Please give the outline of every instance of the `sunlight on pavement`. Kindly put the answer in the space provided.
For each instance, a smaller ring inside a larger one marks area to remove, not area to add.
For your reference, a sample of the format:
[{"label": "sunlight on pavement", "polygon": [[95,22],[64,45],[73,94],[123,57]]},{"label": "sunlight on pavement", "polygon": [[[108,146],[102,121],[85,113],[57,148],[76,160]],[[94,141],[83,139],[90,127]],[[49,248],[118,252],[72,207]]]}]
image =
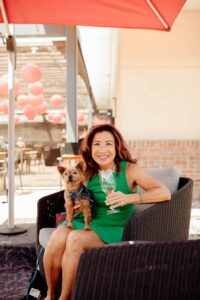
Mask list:
[{"label": "sunlight on pavement", "polygon": [[[24,190],[22,194],[22,192],[17,192],[15,193],[14,204],[14,212],[15,222],[16,224],[23,223],[34,223],[36,222],[37,210],[37,202],[40,198],[44,196],[55,192],[59,190],[58,189],[54,190],[49,188],[46,190],[35,190],[37,189],[31,190]],[[0,196],[0,225],[6,221],[8,217],[8,208],[7,197],[5,196]]]}]

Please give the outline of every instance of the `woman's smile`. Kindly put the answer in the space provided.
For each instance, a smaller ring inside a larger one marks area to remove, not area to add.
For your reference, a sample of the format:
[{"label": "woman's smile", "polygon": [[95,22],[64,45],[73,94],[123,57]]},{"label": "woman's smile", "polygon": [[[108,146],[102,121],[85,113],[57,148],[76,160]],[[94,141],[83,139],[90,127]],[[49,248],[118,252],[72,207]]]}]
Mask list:
[{"label": "woman's smile", "polygon": [[110,156],[106,155],[102,155],[98,156],[101,160],[105,160]]}]

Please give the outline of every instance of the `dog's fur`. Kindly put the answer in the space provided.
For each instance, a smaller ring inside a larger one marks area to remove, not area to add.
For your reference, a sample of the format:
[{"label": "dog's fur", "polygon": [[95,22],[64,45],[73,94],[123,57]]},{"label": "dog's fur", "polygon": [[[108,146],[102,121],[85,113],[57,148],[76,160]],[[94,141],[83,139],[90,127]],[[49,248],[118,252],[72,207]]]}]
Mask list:
[{"label": "dog's fur", "polygon": [[67,168],[63,166],[57,166],[59,173],[60,173],[65,184],[64,198],[68,224],[67,226],[69,229],[73,229],[73,217],[75,213],[83,212],[85,225],[84,230],[90,230],[91,212],[91,199],[89,191],[85,188],[83,184],[84,178],[84,165],[81,160],[78,164],[71,168]]}]

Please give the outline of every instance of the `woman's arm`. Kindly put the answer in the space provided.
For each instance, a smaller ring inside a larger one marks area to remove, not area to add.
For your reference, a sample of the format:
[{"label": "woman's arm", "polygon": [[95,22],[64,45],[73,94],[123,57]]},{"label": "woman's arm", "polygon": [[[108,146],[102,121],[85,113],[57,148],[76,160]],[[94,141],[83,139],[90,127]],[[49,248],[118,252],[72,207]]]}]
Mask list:
[{"label": "woman's arm", "polygon": [[170,192],[166,186],[145,172],[147,171],[135,164],[129,164],[127,167],[127,182],[130,188],[133,189],[138,185],[145,190],[144,192],[135,194],[125,194],[121,192],[116,192],[112,194],[107,197],[106,204],[110,206],[115,207],[123,206],[129,204],[152,203],[159,202],[172,199]]}]

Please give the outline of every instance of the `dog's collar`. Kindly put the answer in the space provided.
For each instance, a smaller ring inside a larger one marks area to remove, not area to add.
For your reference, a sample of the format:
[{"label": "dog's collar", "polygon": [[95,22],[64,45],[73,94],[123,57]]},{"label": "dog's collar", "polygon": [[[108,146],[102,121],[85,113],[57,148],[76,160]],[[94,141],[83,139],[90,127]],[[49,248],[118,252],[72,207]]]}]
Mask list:
[{"label": "dog's collar", "polygon": [[73,199],[78,196],[83,192],[83,187],[81,187],[81,189],[77,192],[69,192],[69,196]]}]

